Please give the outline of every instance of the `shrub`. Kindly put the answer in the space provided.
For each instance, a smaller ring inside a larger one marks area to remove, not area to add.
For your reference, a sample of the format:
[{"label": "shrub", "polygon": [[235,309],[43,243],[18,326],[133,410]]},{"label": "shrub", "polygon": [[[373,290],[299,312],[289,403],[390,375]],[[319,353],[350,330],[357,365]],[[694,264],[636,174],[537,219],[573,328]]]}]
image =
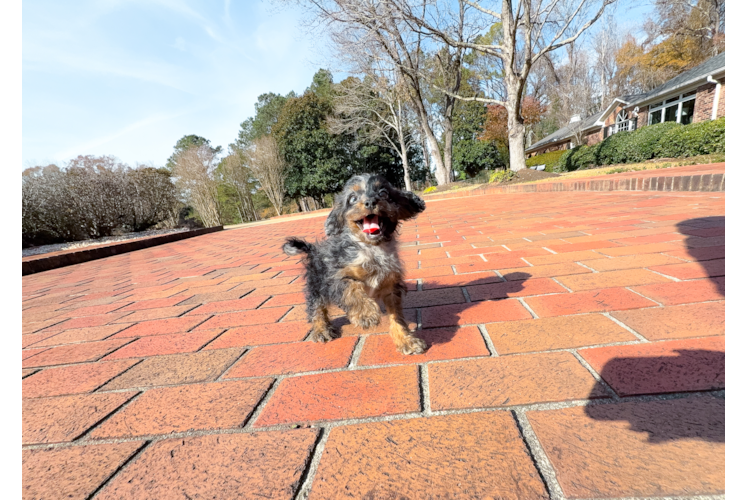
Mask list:
[{"label": "shrub", "polygon": [[25,170],[22,176],[22,241],[23,247],[109,236],[120,232],[141,231],[160,224],[170,226],[176,225],[179,213],[179,204],[176,197],[176,189],[170,180],[168,171],[147,167],[132,169],[115,163],[108,158],[100,159],[79,157],[66,169],[60,169],[53,165],[42,168],[36,167]]},{"label": "shrub", "polygon": [[603,141],[593,146],[579,146],[563,152],[559,157],[557,171],[571,171],[587,168],[594,165],[603,165],[633,163],[641,162],[655,158],[687,157],[725,152],[725,118],[716,120],[686,125],[669,122],[647,126],[631,132],[620,132],[608,137]]},{"label": "shrub", "polygon": [[640,128],[627,135],[624,143],[620,145],[620,151],[624,163],[631,163],[642,162],[654,158],[657,153],[657,149],[662,136],[672,129],[680,127],[676,122],[665,122],[651,125]]},{"label": "shrub", "polygon": [[622,163],[626,163],[626,154],[627,146],[634,132],[622,131],[608,137],[604,140],[596,145],[597,149],[595,153],[595,165],[605,165]]},{"label": "shrub", "polygon": [[514,171],[507,169],[503,170],[500,170],[493,173],[491,175],[489,178],[489,183],[495,183],[508,182],[514,177],[515,173]]},{"label": "shrub", "polygon": [[433,186],[426,188],[423,192],[423,194],[428,194],[436,191],[438,189],[434,186]]},{"label": "shrub", "polygon": [[501,153],[493,143],[484,141],[463,140],[456,143],[453,149],[453,168],[461,174],[460,179],[472,178],[484,170],[491,169],[504,164]]},{"label": "shrub", "polygon": [[564,150],[557,150],[532,157],[526,160],[526,166],[528,167],[546,164],[545,171],[551,172],[557,169],[560,163],[560,159],[565,152]]},{"label": "shrub", "polygon": [[725,117],[716,120],[701,122],[672,128],[663,134],[657,146],[655,153],[657,157],[673,158],[725,152]]},{"label": "shrub", "polygon": [[558,171],[573,171],[581,169],[585,169],[596,164],[595,158],[599,143],[598,145],[588,146],[578,146],[564,152],[559,161]]}]

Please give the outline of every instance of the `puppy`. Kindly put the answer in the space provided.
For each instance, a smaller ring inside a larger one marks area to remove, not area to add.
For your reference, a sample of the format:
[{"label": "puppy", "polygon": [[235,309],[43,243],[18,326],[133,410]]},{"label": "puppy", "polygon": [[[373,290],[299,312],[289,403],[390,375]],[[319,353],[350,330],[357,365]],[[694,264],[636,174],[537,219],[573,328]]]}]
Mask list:
[{"label": "puppy", "polygon": [[401,264],[397,251],[395,233],[401,221],[411,219],[425,209],[425,202],[412,193],[399,191],[380,175],[365,174],[352,177],[335,199],[334,206],[325,223],[326,239],[314,244],[295,238],[288,238],[283,247],[284,252],[290,256],[302,254],[306,272],[305,293],[309,320],[312,325],[311,338],[317,342],[326,342],[337,336],[329,321],[328,306],[333,304],[345,311],[352,324],[368,329],[380,323],[380,308],[375,300],[382,299],[390,322],[389,332],[398,351],[404,354],[421,354],[427,345],[409,330],[402,311],[402,301],[407,289],[403,281]]}]

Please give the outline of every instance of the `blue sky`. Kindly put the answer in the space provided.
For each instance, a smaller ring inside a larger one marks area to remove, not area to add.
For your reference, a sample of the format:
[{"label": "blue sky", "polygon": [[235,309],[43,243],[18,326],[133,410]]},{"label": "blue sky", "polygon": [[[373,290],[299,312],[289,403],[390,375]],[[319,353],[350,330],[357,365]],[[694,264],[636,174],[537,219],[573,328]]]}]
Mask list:
[{"label": "blue sky", "polygon": [[168,158],[176,141],[185,134],[199,134],[224,147],[235,139],[241,122],[253,114],[257,95],[270,91],[285,94],[292,90],[304,91],[316,70],[325,63],[323,43],[317,43],[299,28],[299,11],[282,10],[280,5],[257,1],[105,0],[63,1],[23,1],[23,166],[66,161],[80,154],[111,154],[130,164],[151,161],[160,166]]},{"label": "blue sky", "polygon": [[[258,95],[270,91],[283,94],[305,90],[317,68],[329,66],[324,39],[306,34],[300,27],[301,11],[291,8],[291,2],[167,0],[27,0],[23,2],[23,136],[22,167],[54,162],[61,165],[79,154],[110,154],[131,165],[141,161],[163,166],[177,140],[187,134],[198,134],[225,148],[236,136],[241,122],[254,113],[254,104]],[[620,22],[623,26],[637,23],[649,9],[646,0],[628,0]]]}]

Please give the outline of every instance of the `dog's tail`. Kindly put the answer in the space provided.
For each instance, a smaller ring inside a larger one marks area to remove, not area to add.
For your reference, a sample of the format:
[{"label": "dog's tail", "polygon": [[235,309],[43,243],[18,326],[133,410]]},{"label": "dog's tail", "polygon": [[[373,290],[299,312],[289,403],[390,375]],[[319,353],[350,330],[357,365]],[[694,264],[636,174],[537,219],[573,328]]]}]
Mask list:
[{"label": "dog's tail", "polygon": [[288,238],[282,248],[285,254],[290,256],[294,256],[302,253],[306,254],[310,253],[312,245],[303,240],[292,237]]}]

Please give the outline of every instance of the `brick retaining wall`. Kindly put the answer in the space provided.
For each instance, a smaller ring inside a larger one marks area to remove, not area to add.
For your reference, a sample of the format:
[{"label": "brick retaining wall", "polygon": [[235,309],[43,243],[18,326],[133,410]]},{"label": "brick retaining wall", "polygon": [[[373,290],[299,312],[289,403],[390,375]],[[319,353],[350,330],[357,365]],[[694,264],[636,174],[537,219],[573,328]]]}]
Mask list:
[{"label": "brick retaining wall", "polygon": [[567,191],[725,191],[725,173],[707,173],[691,175],[662,175],[658,176],[650,175],[620,177],[607,179],[594,178],[530,184],[516,184],[475,189],[467,191],[448,192],[422,196],[427,201],[432,200],[484,195],[489,194]]},{"label": "brick retaining wall", "polygon": [[131,241],[75,250],[52,255],[44,254],[32,257],[22,261],[22,275],[27,275],[58,268],[129,252],[214,232],[223,230],[223,226],[217,226],[189,231],[174,233]]}]

